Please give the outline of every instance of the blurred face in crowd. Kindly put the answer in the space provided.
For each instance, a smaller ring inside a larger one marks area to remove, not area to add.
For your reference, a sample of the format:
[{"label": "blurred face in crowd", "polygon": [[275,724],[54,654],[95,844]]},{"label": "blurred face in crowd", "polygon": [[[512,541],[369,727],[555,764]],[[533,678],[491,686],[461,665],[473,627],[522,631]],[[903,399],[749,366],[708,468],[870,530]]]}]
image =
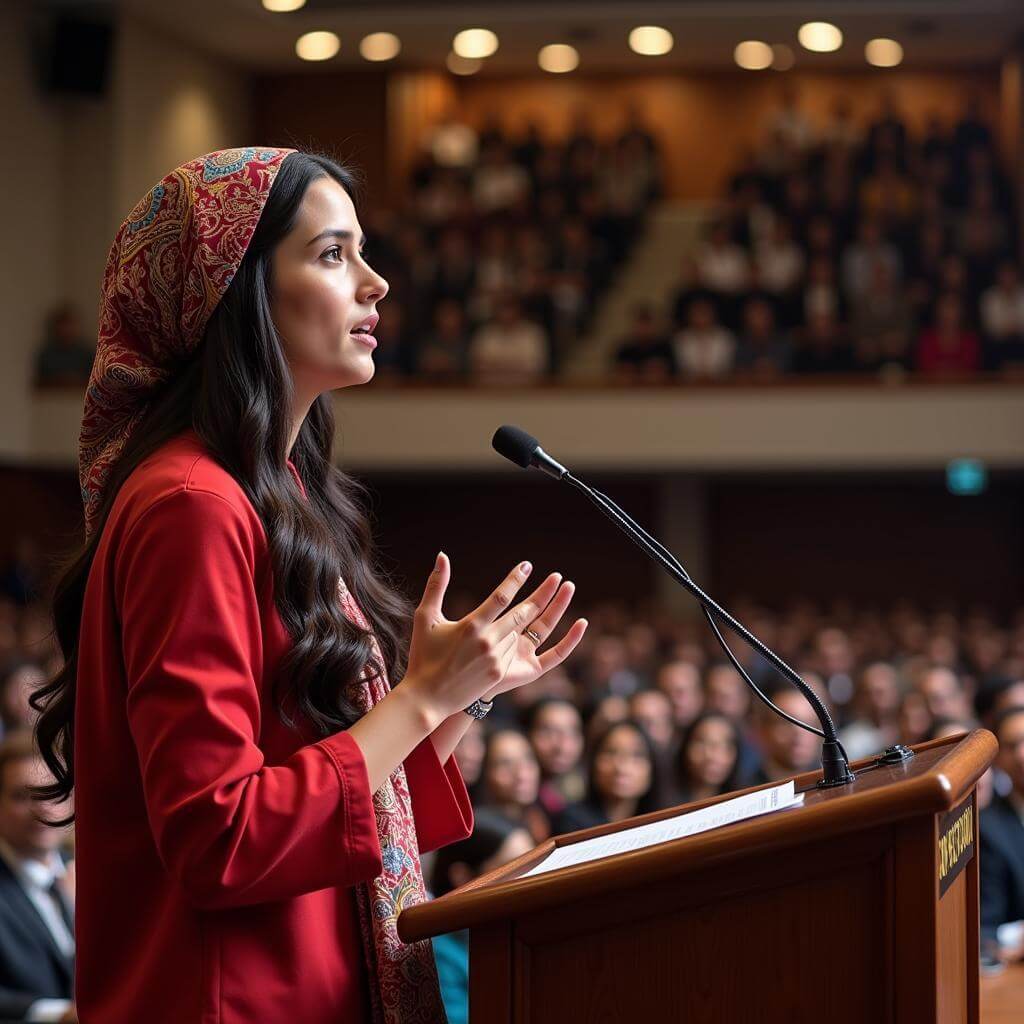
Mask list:
[{"label": "blurred face in crowd", "polygon": [[1024,706],[1019,711],[1009,715],[1000,724],[998,730],[999,751],[997,757],[997,763],[1013,783],[1014,790],[1019,796],[1024,796]]},{"label": "blurred face in crowd", "polygon": [[703,706],[703,697],[699,673],[695,666],[687,662],[675,661],[663,666],[657,675],[657,686],[666,694],[672,706],[673,718],[677,728],[684,728],[699,714]]},{"label": "blurred face in crowd", "polygon": [[547,705],[537,713],[529,736],[544,776],[549,777],[562,776],[576,767],[582,757],[584,741],[581,717],[578,710],[572,704],[559,702]]},{"label": "blurred face in crowd", "polygon": [[28,787],[51,784],[53,779],[41,757],[12,758],[3,768],[3,776],[0,780],[0,835],[23,857],[45,860],[61,843],[66,836],[68,828],[55,828],[39,822],[39,816],[52,819],[66,816],[72,810],[65,805],[59,807],[33,799]]},{"label": "blurred face in crowd", "polygon": [[643,739],[634,727],[624,723],[612,728],[595,753],[594,764],[594,783],[598,793],[605,800],[637,800],[646,793],[651,783],[652,767],[648,751]]},{"label": "blurred face in crowd", "polygon": [[[821,742],[819,737],[781,718],[766,707],[761,710],[761,739],[767,758],[789,774],[813,769],[818,763]],[[809,702],[797,690],[782,690],[771,699],[782,710],[801,721],[817,726],[817,719]]]},{"label": "blurred face in crowd", "polygon": [[943,718],[958,720],[970,720],[972,716],[967,696],[957,677],[950,669],[943,667],[934,667],[923,672],[917,682],[917,687],[923,698],[932,719]]},{"label": "blurred face in crowd", "polygon": [[619,695],[609,695],[602,699],[593,712],[587,725],[587,738],[591,741],[598,736],[612,723],[621,722],[629,716],[629,705],[627,699]]},{"label": "blurred face in crowd", "polygon": [[667,696],[661,690],[653,689],[636,692],[629,701],[630,716],[644,728],[656,746],[665,750],[670,744],[674,734],[674,726],[672,706]]},{"label": "blurred face in crowd", "polygon": [[513,804],[523,807],[533,804],[537,799],[540,777],[539,765],[527,738],[511,730],[502,730],[492,735],[484,765],[485,788],[496,805]]},{"label": "blurred face in crowd", "polygon": [[474,719],[454,749],[454,755],[461,774],[467,786],[471,786],[479,780],[485,753],[484,726],[482,721]]},{"label": "blurred face in crowd", "polygon": [[994,704],[993,710],[997,714],[1005,709],[1012,707],[1024,706],[1024,680],[1020,680],[1015,682],[997,695]]},{"label": "blurred face in crowd", "polygon": [[706,703],[707,709],[716,711],[736,721],[742,720],[749,710],[750,702],[750,692],[744,680],[732,665],[717,665],[709,668],[705,683]]},{"label": "blurred face in crowd", "polygon": [[458,888],[477,877],[481,877],[511,862],[520,856],[532,850],[536,844],[528,830],[524,828],[518,828],[510,832],[498,850],[490,857],[481,862],[478,870],[474,870],[469,864],[459,861],[452,863],[449,868],[449,879],[453,888]]},{"label": "blurred face in crowd", "polygon": [[856,697],[859,709],[868,719],[876,723],[890,719],[898,714],[900,705],[900,687],[895,669],[888,663],[878,662],[865,667],[860,676]]},{"label": "blurred face in crowd", "polygon": [[738,752],[736,747],[734,725],[723,716],[714,714],[700,721],[693,729],[686,749],[683,753],[688,777],[695,783],[716,788],[721,787],[731,775],[736,763]]},{"label": "blurred face in crowd", "polygon": [[38,666],[27,664],[15,669],[9,674],[0,697],[0,716],[9,731],[21,727],[30,727],[36,717],[36,713],[29,704],[29,698],[34,690],[46,683],[46,674]]}]

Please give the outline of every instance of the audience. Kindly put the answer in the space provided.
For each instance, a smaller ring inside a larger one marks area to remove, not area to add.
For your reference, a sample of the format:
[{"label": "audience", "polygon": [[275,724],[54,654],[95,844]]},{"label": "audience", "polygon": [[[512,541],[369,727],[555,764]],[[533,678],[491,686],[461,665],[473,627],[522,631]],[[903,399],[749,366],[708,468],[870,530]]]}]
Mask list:
[{"label": "audience", "polygon": [[58,820],[66,815],[67,808],[35,801],[27,788],[53,781],[33,742],[30,730],[9,734],[0,745],[0,909],[0,1017],[11,1020],[78,1022],[73,1000],[75,942],[74,933],[74,880],[69,827],[58,829],[45,824],[39,818]]}]

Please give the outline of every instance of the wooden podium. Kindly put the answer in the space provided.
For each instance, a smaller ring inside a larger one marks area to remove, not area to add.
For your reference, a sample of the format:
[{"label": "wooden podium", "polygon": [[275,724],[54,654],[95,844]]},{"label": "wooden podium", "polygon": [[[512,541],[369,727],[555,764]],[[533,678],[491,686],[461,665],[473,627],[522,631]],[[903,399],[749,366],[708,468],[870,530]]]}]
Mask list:
[{"label": "wooden podium", "polygon": [[916,757],[895,766],[860,760],[852,785],[824,790],[813,788],[821,773],[796,776],[796,788],[806,793],[803,804],[692,836],[527,878],[519,877],[558,847],[679,813],[680,807],[550,839],[515,861],[446,895],[402,912],[397,931],[406,942],[468,927],[470,940],[470,1013],[472,1024],[631,1024],[635,1022],[864,1024],[979,1021],[979,935],[976,782],[996,754],[993,734],[981,730],[915,747]]}]

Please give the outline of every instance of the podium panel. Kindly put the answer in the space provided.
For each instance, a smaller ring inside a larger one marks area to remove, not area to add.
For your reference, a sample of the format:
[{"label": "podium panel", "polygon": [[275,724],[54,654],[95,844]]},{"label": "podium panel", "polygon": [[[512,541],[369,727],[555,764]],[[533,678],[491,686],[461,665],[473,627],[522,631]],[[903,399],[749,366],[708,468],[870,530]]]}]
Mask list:
[{"label": "podium panel", "polygon": [[680,839],[523,878],[554,849],[721,801],[707,801],[555,838],[502,868],[400,916],[399,931],[405,941],[466,927],[470,928],[470,1013],[472,1024],[600,1024],[653,1019],[694,1022],[819,1022],[842,1024],[978,1021],[978,894],[975,783],[996,753],[995,737],[981,729],[965,737],[946,738],[915,748],[916,756],[899,766],[858,761],[853,785],[826,790],[814,789],[817,773],[795,778],[804,804]]}]

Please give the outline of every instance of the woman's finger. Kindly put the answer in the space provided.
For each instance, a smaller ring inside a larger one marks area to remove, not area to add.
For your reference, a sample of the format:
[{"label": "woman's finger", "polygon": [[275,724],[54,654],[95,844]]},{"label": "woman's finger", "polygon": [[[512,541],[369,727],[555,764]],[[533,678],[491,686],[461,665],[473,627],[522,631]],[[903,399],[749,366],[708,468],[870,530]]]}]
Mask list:
[{"label": "woman's finger", "polygon": [[550,670],[558,665],[568,657],[581,640],[587,628],[588,622],[584,617],[576,621],[561,640],[538,658],[542,673]]},{"label": "woman's finger", "polygon": [[547,607],[556,592],[561,581],[561,573],[552,573],[539,585],[529,598],[512,608],[494,623],[494,628],[498,635],[509,633],[523,633]]},{"label": "woman's finger", "polygon": [[552,633],[566,611],[574,593],[575,585],[570,581],[564,581],[541,615],[527,626],[540,636],[540,640],[534,645],[539,649]]},{"label": "woman's finger", "polygon": [[502,582],[483,603],[466,617],[481,626],[490,625],[504,609],[508,608],[528,577],[532,567],[529,562],[522,562],[514,568]]}]

